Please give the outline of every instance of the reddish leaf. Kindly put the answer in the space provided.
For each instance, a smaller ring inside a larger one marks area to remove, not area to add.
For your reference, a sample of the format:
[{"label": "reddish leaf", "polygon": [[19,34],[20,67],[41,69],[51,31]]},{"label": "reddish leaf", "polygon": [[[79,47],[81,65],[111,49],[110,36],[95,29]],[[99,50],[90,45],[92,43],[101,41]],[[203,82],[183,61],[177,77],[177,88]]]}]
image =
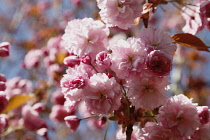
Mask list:
[{"label": "reddish leaf", "polygon": [[199,38],[191,34],[187,33],[179,33],[181,34],[176,34],[170,37],[175,40],[175,42],[183,46],[185,46],[196,49],[201,51],[205,51],[210,52],[208,49],[209,47],[210,49],[210,47],[206,46]]}]

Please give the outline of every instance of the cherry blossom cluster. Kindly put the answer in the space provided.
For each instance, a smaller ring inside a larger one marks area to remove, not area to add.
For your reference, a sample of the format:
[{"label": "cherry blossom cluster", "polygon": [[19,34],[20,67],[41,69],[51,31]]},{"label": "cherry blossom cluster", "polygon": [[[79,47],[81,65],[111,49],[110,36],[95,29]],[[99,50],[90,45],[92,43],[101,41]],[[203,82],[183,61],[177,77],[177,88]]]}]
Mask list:
[{"label": "cherry blossom cluster", "polygon": [[[60,77],[59,75],[63,74],[65,70],[65,66],[63,64],[63,58],[67,56],[68,54],[66,50],[64,48],[61,38],[61,36],[56,36],[58,37],[53,37],[49,39],[46,46],[41,49],[33,49],[28,52],[24,58],[23,67],[30,70],[31,69],[40,69],[40,71],[44,71],[43,72],[43,75],[47,74],[52,81],[56,83],[59,83]],[[46,73],[44,73],[45,72],[46,70]]]},{"label": "cherry blossom cluster", "polygon": [[[141,140],[157,140],[155,139],[166,140],[170,139],[177,140],[183,139],[192,140],[206,140],[210,138],[210,134],[208,133],[210,130],[210,108],[209,110],[207,106],[199,106],[195,103],[192,103],[192,100],[181,94],[182,95],[177,95],[173,97],[172,97],[165,102],[163,106],[161,106],[159,110],[159,114],[156,116],[157,120],[158,123],[152,122],[147,122],[144,128],[140,130],[137,126],[134,126],[134,130],[132,134],[132,139]],[[121,128],[117,131],[116,136],[116,140],[122,140],[126,138],[125,134],[122,134],[121,129]]]},{"label": "cherry blossom cluster", "polygon": [[176,47],[169,35],[161,30],[150,28],[142,30],[137,37],[131,37],[126,40],[122,39],[109,43],[109,30],[102,22],[94,20],[90,18],[85,18],[83,19],[76,19],[69,22],[66,28],[65,33],[62,38],[64,43],[65,48],[71,55],[64,59],[64,63],[69,67],[61,80],[61,88],[65,98],[66,99],[65,106],[69,109],[76,107],[79,103],[84,101],[87,108],[92,114],[99,115],[107,115],[111,114],[120,107],[122,97],[127,97],[136,109],[141,108],[148,110],[154,109],[162,105],[168,98],[166,92],[167,92],[170,79],[168,76],[172,68],[172,62]]},{"label": "cherry blossom cluster", "polygon": [[186,23],[182,30],[184,31],[182,32],[192,33],[190,34],[195,34],[199,31],[200,31],[204,28],[208,28],[206,29],[210,30],[210,1],[208,0],[195,0],[193,5],[186,5],[183,9],[184,12],[182,14],[183,17],[186,21]]}]

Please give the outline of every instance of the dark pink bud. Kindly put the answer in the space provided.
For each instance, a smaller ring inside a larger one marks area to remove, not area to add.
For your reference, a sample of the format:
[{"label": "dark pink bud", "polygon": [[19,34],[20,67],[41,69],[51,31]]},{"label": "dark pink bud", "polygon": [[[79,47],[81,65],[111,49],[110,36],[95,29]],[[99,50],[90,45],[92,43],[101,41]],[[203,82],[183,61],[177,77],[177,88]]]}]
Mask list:
[{"label": "dark pink bud", "polygon": [[34,110],[31,106],[26,105],[26,106],[23,107],[22,112],[23,121],[24,127],[31,131],[36,131],[42,128],[47,128],[47,126],[45,120],[44,120],[40,117],[38,112]]},{"label": "dark pink bud", "polygon": [[110,58],[108,56],[107,52],[103,51],[101,52],[99,52],[96,56],[96,63],[101,70],[104,70],[109,68],[111,63]]},{"label": "dark pink bud", "polygon": [[172,68],[172,60],[168,55],[163,52],[158,50],[153,50],[155,51],[151,51],[148,56],[146,60],[147,69],[149,73],[150,74],[160,76],[164,76],[169,75]]},{"label": "dark pink bud", "polygon": [[71,0],[71,1],[74,5],[79,6],[81,5],[81,0]]},{"label": "dark pink bud", "polygon": [[2,94],[0,94],[0,113],[4,110],[6,109],[8,103],[8,99],[7,101],[6,95]]},{"label": "dark pink bud", "polygon": [[105,74],[110,78],[114,77],[113,76],[112,74],[108,72],[108,73]]},{"label": "dark pink bud", "polygon": [[5,91],[6,87],[6,86],[5,82],[0,81],[0,91]]},{"label": "dark pink bud", "polygon": [[0,42],[0,55],[1,57],[5,57],[9,56],[9,51],[10,43],[6,42],[2,42],[1,44]]},{"label": "dark pink bud", "polygon": [[32,108],[39,113],[43,111],[45,108],[43,104],[44,103],[38,103],[34,104]]},{"label": "dark pink bud", "polygon": [[91,59],[90,55],[84,55],[83,57],[82,55],[81,62],[83,62],[85,64],[91,64]]},{"label": "dark pink bud", "polygon": [[205,16],[205,18],[210,18],[210,1],[206,1],[202,3],[200,7],[200,12],[202,16]]},{"label": "dark pink bud", "polygon": [[98,123],[99,126],[103,126],[107,121],[107,118],[103,116],[99,118]]},{"label": "dark pink bud", "polygon": [[8,126],[8,116],[5,114],[1,114],[0,117],[0,134],[2,134],[7,126]]},{"label": "dark pink bud", "polygon": [[0,81],[5,82],[6,82],[6,77],[2,74],[0,72]]},{"label": "dark pink bud", "polygon": [[65,121],[67,126],[74,132],[75,131],[76,131],[80,123],[81,119],[78,119],[77,116],[73,115],[72,116],[68,116],[64,118]]},{"label": "dark pink bud", "polygon": [[66,66],[73,67],[76,65],[79,65],[80,64],[80,60],[79,57],[75,56],[76,55],[72,55],[70,56],[69,56],[64,59],[64,63]]},{"label": "dark pink bud", "polygon": [[200,120],[201,125],[202,124],[205,124],[209,122],[210,115],[210,111],[209,111],[207,106],[205,107],[203,107],[201,112],[200,112],[198,116],[199,116]]},{"label": "dark pink bud", "polygon": [[60,92],[58,93],[54,93],[52,99],[53,102],[59,105],[64,105],[64,103],[66,99],[65,99],[63,94]]},{"label": "dark pink bud", "polygon": [[71,112],[68,112],[63,105],[54,105],[52,108],[52,110],[50,114],[50,118],[53,120],[60,122],[64,122],[64,118],[67,116],[72,115],[74,114],[74,110],[71,110]]}]

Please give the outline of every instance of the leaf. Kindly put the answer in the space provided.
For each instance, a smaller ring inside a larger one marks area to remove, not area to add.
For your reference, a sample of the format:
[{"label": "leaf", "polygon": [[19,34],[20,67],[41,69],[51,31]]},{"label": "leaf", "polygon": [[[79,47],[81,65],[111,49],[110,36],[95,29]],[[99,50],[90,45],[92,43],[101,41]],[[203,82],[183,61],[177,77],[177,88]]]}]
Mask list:
[{"label": "leaf", "polygon": [[64,60],[66,56],[67,58],[67,53],[65,52],[59,52],[61,53],[57,53],[55,56],[56,58],[56,62],[59,64],[63,64],[63,60]]},{"label": "leaf", "polygon": [[34,95],[30,94],[19,94],[21,95],[16,95],[11,98],[10,99],[8,103],[7,108],[1,113],[7,113],[11,110],[15,109],[22,105],[27,101],[34,97]]},{"label": "leaf", "polygon": [[210,47],[206,46],[199,38],[191,34],[187,33],[178,33],[180,34],[176,34],[170,37],[175,40],[175,42],[183,46],[185,46],[196,49],[201,51],[205,51],[210,52],[208,49],[209,47],[210,49]]}]

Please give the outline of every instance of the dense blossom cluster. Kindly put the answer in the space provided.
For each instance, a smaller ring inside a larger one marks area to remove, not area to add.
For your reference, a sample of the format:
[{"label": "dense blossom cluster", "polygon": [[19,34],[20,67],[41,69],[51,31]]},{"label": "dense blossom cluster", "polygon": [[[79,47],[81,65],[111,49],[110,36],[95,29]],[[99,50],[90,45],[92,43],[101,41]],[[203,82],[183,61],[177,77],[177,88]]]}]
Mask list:
[{"label": "dense blossom cluster", "polygon": [[[169,84],[169,75],[172,65],[173,56],[176,49],[176,45],[174,45],[172,40],[169,35],[156,29],[148,28],[141,32],[139,36],[130,38],[126,40],[121,39],[114,43],[106,46],[97,46],[81,45],[79,50],[77,46],[71,46],[65,49],[76,56],[70,60],[76,62],[80,57],[81,62],[74,66],[69,68],[61,81],[61,89],[69,103],[67,102],[68,105],[73,106],[79,101],[84,100],[89,110],[94,114],[110,114],[119,107],[122,90],[122,88],[126,88],[128,96],[132,103],[136,108],[153,109],[163,104],[167,98],[166,92]],[[63,37],[64,39],[64,43],[67,44],[72,40],[75,44],[82,43],[78,40],[73,40],[72,35],[79,36],[80,32],[76,33],[76,28],[72,28],[76,21],[78,26],[80,23],[84,31],[95,30],[94,27],[82,26],[84,20],[88,19],[84,19],[82,20],[74,20],[69,22],[65,33]],[[88,58],[81,55],[89,56],[90,61],[84,64],[84,59]],[[105,31],[102,30],[97,30],[99,35]],[[102,24],[100,21],[94,21],[90,19],[90,21]],[[89,51],[94,49],[94,53]],[[71,31],[71,36],[69,33]]]},{"label": "dense blossom cluster", "polygon": [[[40,72],[42,77],[38,86],[35,82],[39,80],[34,74],[32,77],[33,82],[17,77],[7,80],[5,76],[0,73],[0,113],[5,113],[0,115],[0,135],[4,132],[8,126],[12,128],[25,129],[35,133],[48,139],[47,133],[52,129],[42,114],[44,111],[55,124],[64,123],[73,133],[77,130],[82,120],[87,120],[87,125],[93,130],[102,130],[106,125],[107,120],[112,121],[117,121],[119,126],[116,135],[116,140],[206,140],[210,139],[210,109],[206,106],[199,106],[186,96],[182,94],[173,96],[169,98],[167,93],[170,88],[171,80],[170,75],[173,65],[173,59],[177,49],[176,40],[163,30],[150,27],[135,31],[139,33],[134,36],[130,29],[134,24],[138,24],[139,19],[143,20],[145,27],[148,25],[150,13],[155,11],[159,4],[166,4],[170,1],[158,0],[150,0],[146,3],[142,0],[96,0],[100,17],[97,21],[92,18],[74,19],[67,23],[64,34],[56,37],[50,38],[46,46],[41,49],[31,49],[26,55],[23,64],[23,68]],[[210,0],[195,0],[193,5],[185,5],[189,0],[172,0],[172,2],[182,5],[182,15],[186,23],[182,30],[187,33],[195,34],[205,28],[210,29]],[[5,57],[9,55],[10,44],[6,42],[0,44],[0,57]],[[30,101],[21,101],[15,108],[11,107],[7,110],[7,105],[20,96]],[[71,0],[75,5],[80,6],[82,1],[78,0]],[[34,91],[33,100],[30,100],[31,95]],[[49,79],[45,79],[44,75],[48,75]],[[12,135],[8,139],[15,139]],[[122,31],[118,35],[116,31]],[[38,88],[33,91],[33,87]],[[50,105],[46,102],[51,101]]]}]

